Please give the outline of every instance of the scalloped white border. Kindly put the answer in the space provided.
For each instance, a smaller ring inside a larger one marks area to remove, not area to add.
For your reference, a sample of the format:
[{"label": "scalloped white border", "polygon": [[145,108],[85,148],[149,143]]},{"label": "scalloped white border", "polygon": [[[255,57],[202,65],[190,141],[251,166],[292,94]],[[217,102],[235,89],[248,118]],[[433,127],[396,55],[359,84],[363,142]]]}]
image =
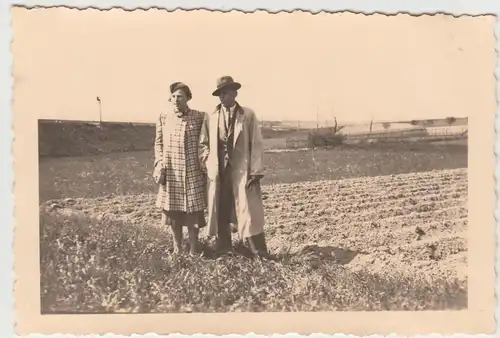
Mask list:
[{"label": "scalloped white border", "polygon": [[[268,1],[258,0],[248,1],[198,0],[170,1],[148,0],[97,0],[93,2],[89,0],[62,1],[38,0],[13,1],[5,0],[0,4],[0,37],[1,41],[0,58],[6,67],[0,67],[0,132],[2,136],[0,144],[0,154],[8,165],[3,167],[0,177],[1,196],[0,213],[4,225],[3,232],[0,236],[0,255],[1,261],[0,280],[1,300],[0,315],[0,337],[15,337],[14,331],[15,315],[13,311],[13,283],[14,279],[12,247],[13,237],[13,214],[14,208],[12,188],[14,181],[12,150],[13,139],[11,109],[13,83],[11,76],[12,58],[10,47],[12,38],[10,8],[11,4],[29,7],[51,7],[62,6],[81,9],[90,8],[108,10],[116,7],[128,11],[139,9],[159,8],[171,11],[180,10],[206,10],[227,12],[236,11],[251,13],[257,11],[266,11],[271,13],[299,11],[312,13],[348,11],[356,13],[389,15],[404,14],[416,15],[445,13],[455,16],[492,14],[497,16],[497,23],[495,28],[497,60],[495,75],[497,82],[496,92],[497,104],[497,113],[495,121],[495,132],[500,130],[500,0],[433,0],[404,1],[400,0],[336,0],[335,2],[326,0],[296,0]],[[497,242],[500,241],[499,221],[500,217],[500,199],[494,214],[497,221]],[[497,164],[495,175],[497,197],[500,191],[500,169]],[[72,335],[39,335],[33,334],[26,337],[77,337]],[[494,150],[497,157],[500,152],[500,140],[497,136]],[[167,337],[154,334],[132,335],[129,337]],[[285,335],[273,335],[273,337],[300,337],[296,334],[290,333]],[[497,304],[495,316],[497,323],[500,317],[500,308]],[[498,325],[496,335],[476,335],[486,337],[500,336]],[[125,337],[127,336],[107,334],[102,337]],[[335,337],[356,337],[352,335],[336,334]],[[500,271],[500,264],[497,260],[496,266],[497,275]],[[330,337],[324,334],[314,334],[313,337]],[[462,335],[456,334],[451,337],[466,337],[475,335]],[[196,337],[215,337],[217,336],[200,334]],[[497,281],[496,294],[500,294],[500,287]],[[247,337],[265,337],[260,335],[248,334]],[[182,337],[186,335],[171,334],[170,337]],[[227,335],[224,337],[238,337],[241,335]],[[499,257],[500,249],[497,244],[497,257]],[[441,335],[433,334],[428,337],[441,337]],[[95,334],[84,337],[101,337]],[[376,334],[370,337],[381,337]],[[398,337],[396,334],[387,337]]]}]

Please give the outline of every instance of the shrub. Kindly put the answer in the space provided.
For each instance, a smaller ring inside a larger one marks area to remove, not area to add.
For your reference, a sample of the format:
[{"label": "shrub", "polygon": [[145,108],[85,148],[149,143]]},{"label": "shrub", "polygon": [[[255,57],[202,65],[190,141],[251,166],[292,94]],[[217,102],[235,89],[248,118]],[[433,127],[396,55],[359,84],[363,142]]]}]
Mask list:
[{"label": "shrub", "polygon": [[446,117],[446,122],[450,125],[454,124],[456,122],[456,118],[454,117]]},{"label": "shrub", "polygon": [[308,142],[310,147],[329,147],[336,146],[340,145],[344,143],[346,137],[341,133],[337,133],[333,131],[333,128],[327,128],[323,130],[314,130],[309,133],[308,138]]}]

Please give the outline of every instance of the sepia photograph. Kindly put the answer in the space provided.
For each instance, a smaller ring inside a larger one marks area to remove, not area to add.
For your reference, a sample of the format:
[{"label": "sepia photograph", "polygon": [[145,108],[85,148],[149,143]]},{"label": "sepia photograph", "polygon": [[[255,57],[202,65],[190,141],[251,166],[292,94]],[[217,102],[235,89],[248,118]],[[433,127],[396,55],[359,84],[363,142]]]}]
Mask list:
[{"label": "sepia photograph", "polygon": [[[192,331],[206,333],[210,323],[197,326],[193,318],[217,318],[221,333],[231,333],[239,323],[252,332],[251,320],[269,321],[262,330],[317,332],[332,318],[345,318],[342,331],[357,333],[355,322],[362,322],[369,333],[382,333],[384,321],[391,332],[413,318],[407,329],[420,333],[452,330],[474,331],[494,328],[494,176],[495,56],[494,16],[400,15],[295,12],[291,13],[144,10],[45,8],[12,8],[13,22],[15,161],[23,176],[16,179],[16,270],[16,307],[27,331],[78,333],[128,333],[153,332],[168,315],[181,314]],[[135,327],[117,314],[139,315],[162,314],[166,317],[138,317]],[[490,315],[478,322],[474,314]]]}]

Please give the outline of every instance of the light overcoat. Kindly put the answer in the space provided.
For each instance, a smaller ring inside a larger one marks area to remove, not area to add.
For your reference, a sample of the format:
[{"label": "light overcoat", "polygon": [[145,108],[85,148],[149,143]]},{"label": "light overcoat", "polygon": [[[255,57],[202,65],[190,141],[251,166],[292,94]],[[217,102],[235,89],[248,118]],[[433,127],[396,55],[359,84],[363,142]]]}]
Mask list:
[{"label": "light overcoat", "polygon": [[[261,233],[264,229],[264,211],[260,183],[253,185],[249,188],[245,188],[250,175],[263,175],[263,142],[258,120],[253,110],[237,105],[234,129],[233,149],[231,161],[233,190],[238,231],[240,238],[247,238]],[[218,224],[219,177],[218,144],[218,120],[221,113],[220,104],[214,111],[205,115],[200,135],[200,157],[207,173],[207,183],[208,187],[207,194],[208,220],[209,235],[216,235]]]}]

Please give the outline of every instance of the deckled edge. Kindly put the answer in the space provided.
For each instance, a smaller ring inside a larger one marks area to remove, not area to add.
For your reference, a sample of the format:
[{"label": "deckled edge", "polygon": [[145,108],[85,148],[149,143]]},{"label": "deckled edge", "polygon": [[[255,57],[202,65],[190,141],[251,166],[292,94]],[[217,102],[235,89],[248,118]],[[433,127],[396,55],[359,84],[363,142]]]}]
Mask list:
[{"label": "deckled edge", "polygon": [[[245,10],[230,8],[225,10],[216,8],[202,7],[183,7],[151,6],[145,7],[114,5],[102,6],[89,5],[85,6],[73,6],[62,4],[44,5],[29,5],[16,1],[11,1],[10,6],[31,9],[67,8],[74,10],[85,10],[90,9],[102,11],[114,10],[133,11],[138,10],[147,11],[151,9],[156,10],[164,10],[169,12],[184,11],[204,11],[224,13],[234,13],[249,14],[263,12],[280,15],[298,12],[314,15],[342,13],[358,14],[367,16],[372,15],[394,16],[403,15],[414,17],[444,15],[456,18],[465,17],[476,17],[488,15],[495,16],[496,20],[495,30],[497,62],[495,67],[497,112],[496,111],[495,136],[500,128],[500,20],[499,14],[493,11],[483,11],[476,13],[437,11],[433,12],[421,11],[368,11],[347,9],[343,10],[321,10],[315,11],[301,8],[274,10],[258,8],[251,10]],[[295,333],[275,334],[269,336],[259,335],[250,332],[245,335],[232,334],[219,336],[211,334],[201,334],[187,335],[176,333],[165,335],[150,333],[143,335],[133,334],[128,336],[109,333],[102,335],[88,335],[80,336],[56,333],[50,335],[30,334],[24,337],[132,337],[138,338],[161,337],[215,337],[226,337],[230,338],[243,337],[253,338],[262,337],[316,337],[320,338],[327,337],[360,337],[352,334],[347,335],[339,333],[328,335],[321,333],[316,333],[309,335],[300,335]],[[12,189],[15,185],[13,147],[15,139],[12,104],[14,100],[13,93],[14,84],[13,77],[13,58],[11,46],[13,42],[11,9],[7,3],[7,21],[6,30],[10,35],[8,56],[10,56],[8,72],[10,76],[9,96],[10,108],[10,120],[5,125],[10,125],[10,136],[11,142],[10,146],[11,152],[8,162],[11,166],[11,171],[12,183]],[[496,166],[495,171],[496,195],[497,199],[495,211],[495,219],[498,224],[500,213],[498,197],[500,193],[500,171]],[[10,218],[13,220],[12,233],[15,237],[15,206],[14,192],[11,190],[12,201],[8,206],[12,205]],[[496,235],[497,253],[496,257],[500,258],[500,250],[497,243],[500,242],[500,230],[497,223]],[[432,334],[428,335],[416,335],[412,337],[440,338],[445,336],[439,334]],[[500,152],[500,140],[497,136],[494,148],[495,156]],[[371,335],[365,336],[374,338],[385,337],[395,338],[400,336],[396,334],[390,334],[386,336],[378,335]],[[12,238],[10,261],[15,265],[15,259],[12,254],[14,242]],[[14,277],[12,281],[12,295],[16,281],[12,264],[11,275]],[[497,258],[495,266],[495,270],[497,277],[500,270],[500,264]],[[497,305],[494,319],[498,322],[500,315],[500,310]],[[465,337],[474,336],[456,333],[448,337]],[[500,288],[497,284],[495,295],[500,294]],[[15,300],[12,296],[12,308],[15,309]],[[489,335],[476,335],[476,337],[494,337]],[[14,317],[14,332],[17,323]]]},{"label": "deckled edge", "polygon": [[9,166],[3,166],[8,168],[2,175],[3,184],[2,186],[6,188],[10,186],[12,190],[5,189],[5,198],[3,199],[2,208],[5,208],[4,218],[9,232],[6,231],[2,237],[6,239],[1,245],[2,255],[4,262],[3,266],[8,267],[10,271],[1,271],[2,275],[6,277],[3,280],[7,282],[4,289],[11,292],[8,297],[2,298],[5,303],[4,308],[6,309],[10,307],[10,313],[4,312],[5,322],[10,321],[12,327],[12,331],[15,332],[16,326],[16,319],[14,289],[16,280],[14,270],[15,262],[14,253],[15,219],[15,199],[14,188],[15,184],[14,165],[14,140],[15,136],[14,132],[13,105],[14,100],[13,93],[14,86],[13,75],[13,63],[12,44],[13,40],[12,19],[9,8],[7,3],[2,3],[2,8],[0,8],[0,23],[2,30],[0,34],[5,34],[3,49],[1,54],[5,57],[6,67],[2,67],[2,74],[4,78],[0,83],[3,96],[0,100],[2,107],[2,117],[1,126],[5,129],[0,132],[6,142],[1,147],[9,152],[1,155],[6,155],[4,162]]},{"label": "deckled edge", "polygon": [[138,6],[110,5],[102,5],[98,6],[94,5],[78,6],[68,5],[56,2],[52,5],[30,5],[17,1],[13,0],[11,4],[14,7],[30,9],[40,9],[63,8],[74,10],[97,10],[102,11],[119,10],[131,12],[136,11],[161,10],[169,12],[177,12],[205,11],[217,13],[248,14],[263,12],[280,15],[287,14],[293,14],[297,12],[302,13],[307,13],[311,15],[318,15],[342,13],[365,15],[366,16],[374,15],[393,16],[404,15],[416,17],[425,16],[433,16],[442,15],[451,16],[455,18],[466,17],[476,17],[488,15],[497,15],[492,11],[483,11],[476,13],[455,12],[437,11],[433,12],[421,11],[368,11],[347,9],[345,10],[322,10],[314,11],[302,8],[274,10],[268,10],[261,8],[255,8],[251,10],[245,10],[234,8],[223,9],[204,7],[187,7],[177,6],[173,7],[163,6],[150,6],[144,7]]},{"label": "deckled edge", "polygon": [[500,215],[500,166],[499,168],[500,140],[499,134],[500,128],[500,13],[496,17],[496,22],[494,32],[496,42],[495,49],[497,59],[495,66],[494,74],[496,81],[496,85],[495,87],[497,108],[495,118],[495,141],[494,150],[496,159],[495,164],[495,170],[494,174],[495,178],[495,195],[496,199],[495,206],[495,227],[496,239],[495,244],[496,248],[495,265],[495,291],[496,307],[494,317],[495,315],[495,321],[497,325],[496,332],[498,337],[499,329],[498,323],[500,318],[500,307],[498,306],[498,302],[500,291],[499,278],[498,278],[500,271],[500,249],[499,245],[500,241],[500,229],[499,225]]}]

